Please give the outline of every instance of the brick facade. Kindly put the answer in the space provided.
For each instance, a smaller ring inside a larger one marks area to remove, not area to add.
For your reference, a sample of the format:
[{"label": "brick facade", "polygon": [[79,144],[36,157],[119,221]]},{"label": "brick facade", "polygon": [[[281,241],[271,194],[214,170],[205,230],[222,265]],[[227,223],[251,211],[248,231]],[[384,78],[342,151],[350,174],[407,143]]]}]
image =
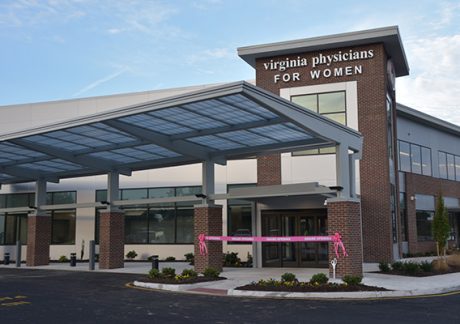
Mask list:
[{"label": "brick facade", "polygon": [[436,251],[436,246],[434,241],[418,241],[417,236],[416,207],[416,200],[411,198],[418,194],[435,196],[435,200],[441,193],[445,197],[454,197],[460,199],[460,186],[458,182],[449,180],[441,179],[410,173],[405,173],[406,202],[407,222],[407,232],[408,236],[409,252],[413,254],[418,253],[432,252]]},{"label": "brick facade", "polygon": [[[327,211],[328,235],[334,235],[337,231],[342,237],[342,241],[349,256],[343,257],[341,254],[337,261],[336,276],[341,277],[346,275],[363,276],[363,249],[362,242],[361,219],[361,204],[355,200],[349,200],[329,199],[327,203]],[[329,273],[332,277],[332,267],[330,262],[336,257],[333,243],[329,243]]]},{"label": "brick facade", "polygon": [[281,156],[282,155],[278,154],[271,155],[261,156],[257,158],[257,186],[281,185]]},{"label": "brick facade", "polygon": [[26,266],[33,266],[48,265],[50,258],[51,227],[51,216],[30,215],[28,216],[27,241],[27,247]]},{"label": "brick facade", "polygon": [[195,237],[194,254],[195,255],[194,262],[194,267],[197,272],[203,272],[206,268],[211,267],[216,269],[222,272],[223,258],[223,246],[221,241],[207,242],[206,243],[208,251],[207,255],[201,255],[200,253],[198,236],[201,234],[216,236],[222,236],[222,206],[195,206],[194,213],[194,233]]},{"label": "brick facade", "polygon": [[117,212],[111,211],[104,211],[100,213],[99,246],[99,269],[105,269],[124,268],[124,214],[118,210]]},{"label": "brick facade", "polygon": [[[383,44],[371,44],[363,46],[311,52],[285,56],[264,58],[256,60],[256,84],[260,87],[279,95],[282,88],[306,86],[351,81],[357,81],[358,119],[358,127],[364,138],[362,160],[360,161],[361,201],[364,251],[364,261],[373,262],[392,259],[392,231],[390,197],[390,173],[387,137],[386,99],[387,89],[386,65],[387,59]],[[310,79],[311,64],[305,67],[291,68],[284,72],[297,73],[301,76],[299,81],[280,82],[274,83],[274,75],[284,73],[277,70],[266,70],[263,63],[269,63],[271,59],[276,60],[294,59],[299,56],[307,58],[308,62],[320,53],[324,55],[337,53],[340,49],[344,54],[351,49],[359,51],[374,50],[374,58],[347,62],[341,62],[333,63],[329,68],[343,68],[350,66],[361,65],[363,72],[355,75],[314,79]],[[263,183],[268,176],[263,173],[273,172],[272,165],[268,167],[264,160],[258,158],[258,176],[263,180],[258,182]],[[393,147],[396,148],[396,132],[394,136]],[[395,112],[393,112],[393,120],[395,121]],[[393,104],[396,98],[392,98]]]}]

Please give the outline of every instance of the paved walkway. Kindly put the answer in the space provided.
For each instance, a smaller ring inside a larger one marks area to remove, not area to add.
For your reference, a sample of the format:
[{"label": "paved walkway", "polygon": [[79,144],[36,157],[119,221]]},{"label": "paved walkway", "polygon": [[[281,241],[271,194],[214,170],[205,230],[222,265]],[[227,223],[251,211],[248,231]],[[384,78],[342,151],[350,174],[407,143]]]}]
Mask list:
[{"label": "paved walkway", "polygon": [[[430,277],[411,277],[379,274],[373,272],[378,270],[378,264],[367,263],[363,265],[364,273],[363,283],[367,285],[383,287],[394,291],[386,293],[327,293],[332,297],[343,298],[347,296],[355,298],[360,296],[365,297],[403,296],[441,293],[449,291],[460,290],[460,273],[455,273]],[[293,272],[300,281],[308,281],[314,273],[328,273],[328,269],[298,268],[224,268],[222,274],[227,280],[190,285],[168,285],[154,286],[158,289],[222,295],[226,292],[231,295],[242,295],[233,288],[261,279],[279,279],[284,272]],[[145,262],[126,262],[124,268],[107,270],[99,270],[96,263],[96,272],[147,274],[151,267],[151,263]],[[67,263],[53,263],[49,265],[33,267],[37,269],[79,271],[90,271],[87,263],[77,263],[77,267],[72,267]],[[165,267],[174,267],[179,274],[182,270],[194,268],[187,263],[183,262],[160,262],[160,270]],[[317,297],[316,294],[284,294],[280,293],[274,294],[253,294],[245,292],[244,296],[263,296],[268,295],[278,297]],[[14,263],[7,266],[0,264],[0,268],[15,268]],[[23,264],[20,269],[31,269]]]}]

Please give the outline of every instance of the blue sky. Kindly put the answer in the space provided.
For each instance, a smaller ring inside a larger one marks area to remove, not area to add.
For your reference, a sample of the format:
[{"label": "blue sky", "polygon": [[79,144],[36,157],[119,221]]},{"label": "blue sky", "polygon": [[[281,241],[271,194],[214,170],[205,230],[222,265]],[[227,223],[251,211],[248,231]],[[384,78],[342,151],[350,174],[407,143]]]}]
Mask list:
[{"label": "blue sky", "polygon": [[411,76],[397,79],[397,101],[460,125],[460,1],[379,1],[221,0],[120,1],[116,0],[0,0],[0,105],[74,98],[219,82],[254,79],[254,70],[237,56],[236,47],[395,25],[399,26],[411,70]]}]

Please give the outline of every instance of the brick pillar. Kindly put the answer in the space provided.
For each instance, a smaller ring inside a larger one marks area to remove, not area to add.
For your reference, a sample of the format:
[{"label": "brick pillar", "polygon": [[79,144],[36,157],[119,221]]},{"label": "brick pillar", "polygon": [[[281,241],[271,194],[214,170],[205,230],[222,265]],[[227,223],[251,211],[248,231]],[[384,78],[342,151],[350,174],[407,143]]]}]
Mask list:
[{"label": "brick pillar", "polygon": [[47,215],[37,215],[33,214],[28,216],[27,243],[27,251],[26,262],[27,266],[33,266],[48,265],[50,257],[51,225],[51,217]]},{"label": "brick pillar", "polygon": [[195,237],[194,254],[195,255],[194,262],[194,267],[197,272],[203,272],[206,268],[211,267],[216,269],[222,272],[223,256],[223,246],[221,241],[216,241],[206,242],[208,253],[207,255],[200,255],[198,236],[202,234],[214,236],[222,236],[222,206],[196,205],[194,211],[194,233]]},{"label": "brick pillar", "polygon": [[99,268],[103,269],[124,268],[124,214],[120,211],[104,211],[100,213],[99,246]]},{"label": "brick pillar", "polygon": [[[328,199],[327,203],[328,231],[329,235],[333,235],[337,232],[341,234],[343,243],[349,256],[344,257],[340,254],[337,265],[336,272],[336,277],[342,277],[346,275],[362,276],[363,272],[362,266],[363,260],[362,232],[361,223],[361,209],[359,200],[347,200],[338,198],[336,199]],[[330,261],[336,257],[332,241],[329,245],[329,272],[332,277],[332,268]]]},{"label": "brick pillar", "polygon": [[257,157],[257,186],[281,185],[281,154],[272,154],[274,155],[269,155]]}]

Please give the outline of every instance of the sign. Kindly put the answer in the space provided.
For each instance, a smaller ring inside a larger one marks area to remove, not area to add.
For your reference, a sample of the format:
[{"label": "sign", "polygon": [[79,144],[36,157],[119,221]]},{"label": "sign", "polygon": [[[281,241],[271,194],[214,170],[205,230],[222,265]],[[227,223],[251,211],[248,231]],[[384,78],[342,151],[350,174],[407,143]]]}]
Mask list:
[{"label": "sign", "polygon": [[[294,82],[307,79],[314,80],[324,78],[350,76],[355,75],[359,75],[363,73],[363,67],[360,61],[374,58],[374,50],[351,50],[347,51],[340,51],[330,54],[326,54],[320,53],[312,57],[300,56],[276,60],[272,59],[268,62],[263,63],[264,70],[269,71],[274,71],[273,83],[288,82]],[[350,63],[349,65],[337,67],[336,65],[343,62]],[[296,72],[288,71],[295,68]]]}]

